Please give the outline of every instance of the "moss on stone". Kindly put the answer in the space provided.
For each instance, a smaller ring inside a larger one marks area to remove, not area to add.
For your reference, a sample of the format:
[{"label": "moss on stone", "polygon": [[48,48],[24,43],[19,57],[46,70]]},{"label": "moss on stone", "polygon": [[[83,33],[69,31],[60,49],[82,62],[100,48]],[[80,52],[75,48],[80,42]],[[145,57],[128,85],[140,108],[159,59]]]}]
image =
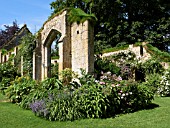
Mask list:
[{"label": "moss on stone", "polygon": [[43,26],[39,29],[38,34],[39,36],[39,34],[43,29],[46,23],[55,17],[60,15],[61,14],[65,11],[67,11],[68,17],[67,19],[69,23],[75,23],[73,22],[81,23],[85,22],[87,20],[92,21],[90,22],[95,23],[97,20],[96,16],[93,14],[88,14],[84,12],[84,11],[79,8],[66,8],[56,13],[54,13],[49,17],[47,21],[44,22]]},{"label": "moss on stone", "polygon": [[84,11],[79,8],[72,8],[69,10],[68,17],[68,22],[72,23],[77,22],[78,23],[82,23],[86,21],[87,20],[89,20],[93,22],[93,23],[97,21],[97,19],[94,14],[88,14],[84,12]]}]

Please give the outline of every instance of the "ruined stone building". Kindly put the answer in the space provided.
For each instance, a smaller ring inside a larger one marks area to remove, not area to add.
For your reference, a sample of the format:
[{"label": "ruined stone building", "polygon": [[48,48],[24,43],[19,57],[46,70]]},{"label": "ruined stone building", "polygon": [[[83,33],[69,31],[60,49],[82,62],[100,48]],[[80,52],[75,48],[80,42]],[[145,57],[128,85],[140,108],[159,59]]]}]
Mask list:
[{"label": "ruined stone building", "polygon": [[38,80],[42,80],[46,78],[46,77],[50,77],[51,63],[51,59],[50,55],[51,51],[51,44],[53,42],[59,33],[61,36],[58,42],[59,50],[59,58],[58,62],[59,66],[59,72],[60,72],[66,68],[68,68],[73,69],[71,70],[80,74],[80,69],[84,69],[87,73],[93,73],[94,71],[94,44],[93,39],[94,37],[93,26],[89,20],[84,21],[86,22],[80,23],[78,24],[77,22],[71,23],[68,22],[68,11],[64,9],[61,13],[57,14],[45,22],[41,30],[40,32],[39,30],[38,37],[36,43],[36,47],[34,51],[33,62],[33,78]]},{"label": "ruined stone building", "polygon": [[[9,57],[13,54],[13,55],[17,55],[19,48],[20,43],[20,39],[24,36],[29,33],[31,33],[27,27],[26,24],[11,38],[11,39],[10,41],[5,43],[1,46],[0,47],[0,63],[4,63],[4,62],[8,61]],[[4,50],[8,51],[5,53],[3,53]]]},{"label": "ruined stone building", "polygon": [[[51,77],[51,46],[54,40],[60,35],[60,37],[57,43],[58,43],[59,49],[59,58],[57,64],[58,62],[59,68],[59,72],[67,68],[69,68],[73,71],[79,74],[80,74],[80,69],[84,69],[87,73],[94,73],[94,27],[90,20],[87,20],[81,23],[74,22],[72,23],[68,22],[68,10],[64,10],[58,14],[55,15],[51,18],[45,22],[43,26],[37,34],[36,37],[35,43],[36,47],[35,48],[32,52],[33,52],[33,65],[32,70],[33,68],[33,73],[32,75],[34,80],[43,80],[48,77]],[[7,62],[11,54],[17,55],[19,48],[20,44],[20,40],[22,37],[30,32],[26,25],[24,25],[13,37],[9,42],[7,42],[0,47],[0,63],[2,63]],[[139,46],[134,48],[131,44],[128,49],[124,51],[120,51],[111,53],[107,53],[103,54],[103,58],[119,52],[125,52],[130,50],[131,51],[135,52],[136,56],[142,60],[146,60],[146,59],[150,58],[150,53],[149,55],[145,49],[145,48]],[[7,52],[4,54],[3,52],[4,48]],[[22,67],[22,62],[21,64],[21,69]]]},{"label": "ruined stone building", "polygon": [[[72,23],[68,22],[68,10],[64,10],[60,13],[55,15],[44,23],[43,27],[41,29],[37,34],[37,37],[35,41],[36,45],[36,47],[33,52],[33,79],[39,80],[43,80],[46,78],[51,76],[51,47],[52,43],[56,38],[59,35],[57,34],[62,35],[61,36],[58,42],[59,50],[59,58],[58,62],[59,66],[59,72],[67,68],[73,69],[71,70],[80,74],[80,69],[84,69],[87,73],[93,73],[94,71],[94,42],[93,44],[94,33],[93,26],[89,20],[84,21],[83,23],[79,23],[79,24],[76,22]],[[14,36],[10,41],[6,43],[1,47],[0,48],[0,63],[4,63],[4,62],[8,61],[9,58],[11,54],[17,55],[18,50],[19,48],[20,42],[19,40],[26,34],[30,32],[25,24]],[[3,52],[4,49],[8,51],[5,55]]]}]

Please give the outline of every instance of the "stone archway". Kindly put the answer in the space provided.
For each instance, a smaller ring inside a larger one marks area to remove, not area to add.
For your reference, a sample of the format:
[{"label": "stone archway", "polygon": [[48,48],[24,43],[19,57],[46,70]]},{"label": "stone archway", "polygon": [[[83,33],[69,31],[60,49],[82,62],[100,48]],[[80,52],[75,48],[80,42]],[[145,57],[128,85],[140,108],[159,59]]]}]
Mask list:
[{"label": "stone archway", "polygon": [[34,51],[33,62],[33,79],[42,80],[46,78],[46,77],[50,77],[51,59],[50,55],[51,53],[50,49],[52,42],[55,38],[58,33],[62,34],[59,40],[59,72],[60,72],[66,68],[71,68],[73,72],[74,71],[80,73],[80,68],[85,69],[87,73],[92,73],[94,69],[94,56],[93,31],[93,27],[90,23],[90,21],[86,21],[83,23],[79,24],[75,23],[71,24],[67,21],[67,10],[66,10],[61,13],[60,14],[55,16],[51,19],[46,22],[45,23],[43,27],[41,32],[39,34],[36,43],[36,47]]}]

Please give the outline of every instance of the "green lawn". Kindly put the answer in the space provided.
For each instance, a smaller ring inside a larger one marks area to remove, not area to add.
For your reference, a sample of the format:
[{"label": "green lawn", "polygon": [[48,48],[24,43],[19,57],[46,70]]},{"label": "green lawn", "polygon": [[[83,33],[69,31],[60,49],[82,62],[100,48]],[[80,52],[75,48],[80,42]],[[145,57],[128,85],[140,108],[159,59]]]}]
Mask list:
[{"label": "green lawn", "polygon": [[78,120],[73,122],[67,121],[69,122],[51,122],[40,118],[35,116],[32,112],[28,110],[24,110],[16,105],[6,102],[1,102],[4,101],[4,97],[0,94],[0,128],[170,128],[170,97],[162,98],[156,98],[154,102],[160,106],[156,108],[148,110],[144,110],[129,114],[121,115],[119,117],[106,119],[92,119]]}]

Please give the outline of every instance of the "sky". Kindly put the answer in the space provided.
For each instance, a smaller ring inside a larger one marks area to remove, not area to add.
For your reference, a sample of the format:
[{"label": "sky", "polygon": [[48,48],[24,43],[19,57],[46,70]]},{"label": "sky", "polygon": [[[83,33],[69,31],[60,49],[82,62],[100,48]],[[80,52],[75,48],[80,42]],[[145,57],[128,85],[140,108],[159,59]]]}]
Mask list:
[{"label": "sky", "polygon": [[50,3],[56,0],[1,0],[0,3],[0,29],[4,29],[4,25],[12,25],[13,21],[17,20],[16,21],[20,28],[25,24],[26,24],[29,29],[32,33],[36,33],[42,26],[43,24],[48,18],[51,15],[52,11],[50,7]]}]

